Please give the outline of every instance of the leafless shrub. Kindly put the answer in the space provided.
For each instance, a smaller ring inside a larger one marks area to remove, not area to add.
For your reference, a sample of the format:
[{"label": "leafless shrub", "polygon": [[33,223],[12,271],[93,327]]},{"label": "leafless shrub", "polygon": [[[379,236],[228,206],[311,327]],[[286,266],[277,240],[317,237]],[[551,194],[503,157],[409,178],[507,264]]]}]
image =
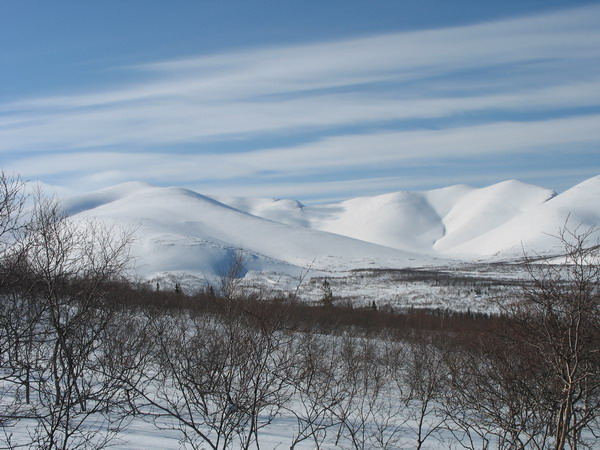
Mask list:
[{"label": "leafless shrub", "polygon": [[248,269],[249,257],[240,249],[235,249],[228,253],[228,259],[221,268],[219,272],[219,282],[218,291],[221,296],[228,299],[232,299],[241,297],[243,292],[241,288],[242,281]]},{"label": "leafless shrub", "polygon": [[345,391],[339,381],[338,371],[340,360],[337,346],[333,345],[331,337],[312,333],[301,333],[297,339],[297,346],[295,370],[291,379],[295,390],[295,397],[297,401],[288,406],[287,411],[296,418],[297,428],[291,443],[292,449],[302,442],[308,440],[312,441],[316,448],[320,448],[328,437],[328,433],[339,426],[339,422],[333,415],[334,408],[346,395]]},{"label": "leafless shrub", "polygon": [[[49,448],[98,448],[105,445],[119,428],[122,417],[111,416],[108,411],[119,396],[115,381],[101,366],[99,357],[102,353],[102,335],[113,324],[114,310],[106,305],[106,286],[121,275],[129,262],[129,233],[116,237],[113,231],[93,222],[77,224],[68,218],[55,200],[38,195],[25,223],[20,225],[18,238],[11,241],[2,256],[3,273],[2,300],[2,320],[6,331],[2,355],[2,386],[9,391],[16,414],[7,419],[27,419],[31,441],[26,444]],[[16,442],[9,445],[23,445]]]},{"label": "leafless shrub", "polygon": [[178,430],[183,435],[183,440],[193,448],[227,448],[235,443],[244,449],[259,443],[259,430],[270,423],[288,400],[292,391],[287,379],[294,362],[291,339],[278,329],[256,321],[257,311],[250,317],[251,306],[245,304],[246,309],[231,309],[226,302],[226,315],[179,313],[158,316],[153,319],[150,329],[151,340],[155,343],[150,370],[146,379],[131,388],[136,393],[138,410],[160,427]]},{"label": "leafless shrub", "polygon": [[598,442],[595,436],[600,406],[600,269],[598,265],[598,246],[589,243],[594,230],[565,230],[558,236],[566,251],[562,264],[527,261],[532,281],[525,285],[523,298],[509,304],[501,303],[505,317],[504,327],[483,335],[479,341],[464,347],[450,358],[452,387],[446,400],[446,407],[456,429],[460,429],[473,446],[474,438],[489,444],[492,437],[499,448],[534,448],[575,449]]},{"label": "leafless shrub", "polygon": [[446,416],[440,405],[447,388],[448,369],[445,363],[444,350],[435,346],[428,339],[424,334],[419,341],[407,345],[405,364],[404,388],[408,391],[405,397],[408,405],[407,412],[409,420],[415,424],[410,431],[414,434],[415,448],[421,449],[428,438],[437,437],[445,424]]}]

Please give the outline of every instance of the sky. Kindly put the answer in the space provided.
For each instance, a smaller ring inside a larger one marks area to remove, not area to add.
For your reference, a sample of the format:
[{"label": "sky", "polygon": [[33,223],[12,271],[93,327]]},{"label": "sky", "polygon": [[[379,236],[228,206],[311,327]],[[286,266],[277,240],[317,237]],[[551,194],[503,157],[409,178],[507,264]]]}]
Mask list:
[{"label": "sky", "polygon": [[499,2],[430,0],[209,0],[43,1],[1,0],[0,5],[0,167],[27,180],[55,187],[59,193],[82,193],[129,181],[142,181],[161,186],[182,186],[204,194],[292,198],[308,204],[404,190],[427,190],[461,183],[481,187],[513,178],[560,192],[600,173],[600,2],[571,0],[504,0]]}]

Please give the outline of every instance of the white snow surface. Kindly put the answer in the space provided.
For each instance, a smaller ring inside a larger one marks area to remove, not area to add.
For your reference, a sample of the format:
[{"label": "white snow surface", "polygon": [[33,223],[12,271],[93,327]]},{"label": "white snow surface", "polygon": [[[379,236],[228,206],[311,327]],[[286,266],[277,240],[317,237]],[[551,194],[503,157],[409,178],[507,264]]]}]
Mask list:
[{"label": "white snow surface", "polygon": [[554,236],[564,226],[585,228],[600,224],[600,176],[596,176],[558,195],[547,189],[512,180],[481,188],[459,185],[422,192],[398,192],[376,196],[355,198],[335,203],[306,206],[295,200],[205,196],[183,188],[156,187],[143,183],[127,183],[65,200],[64,205],[75,218],[91,216],[124,228],[134,228],[136,240],[133,249],[139,274],[145,276],[168,272],[186,272],[212,276],[223,270],[235,249],[242,248],[251,258],[249,270],[292,274],[304,267],[325,271],[344,271],[359,268],[395,268],[445,264],[452,260],[507,259],[523,256],[523,249],[542,254],[555,252],[558,242]]},{"label": "white snow surface", "polygon": [[315,269],[338,270],[367,267],[403,267],[409,265],[421,265],[431,263],[432,258],[306,227],[294,226],[253,215],[189,190],[178,188],[163,188],[130,183],[66,201],[67,209],[76,213],[75,218],[92,216],[124,228],[135,229],[135,242],[133,248],[139,274],[150,275],[161,272],[189,272],[218,275],[226,266],[234,249],[243,249],[251,258],[249,269],[257,271],[267,271],[296,272],[298,267],[311,266]]},{"label": "white snow surface", "polygon": [[550,254],[560,252],[563,247],[557,237],[562,229],[567,228],[571,230],[578,228],[583,232],[600,224],[600,175],[583,182],[568,190],[541,203],[530,202],[530,207],[500,224],[453,248],[454,254],[460,254],[481,256],[496,255],[501,256],[522,253],[529,253]]}]

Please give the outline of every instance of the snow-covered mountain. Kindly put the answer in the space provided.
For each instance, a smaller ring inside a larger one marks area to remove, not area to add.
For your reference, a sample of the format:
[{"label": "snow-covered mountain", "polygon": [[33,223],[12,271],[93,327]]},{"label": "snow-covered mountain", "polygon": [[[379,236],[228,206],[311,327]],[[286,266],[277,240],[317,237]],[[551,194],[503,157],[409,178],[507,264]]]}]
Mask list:
[{"label": "snow-covered mountain", "polygon": [[154,187],[143,183],[127,183],[65,200],[65,206],[75,218],[90,216],[136,230],[136,241],[133,249],[139,273],[146,276],[167,272],[187,272],[215,275],[224,269],[234,249],[243,248],[251,257],[250,269],[290,273],[307,266],[329,271],[376,267],[399,267],[443,264],[451,259],[470,260],[484,258],[521,256],[523,249],[540,253],[553,252],[558,242],[549,235],[557,233],[569,217],[569,225],[588,227],[600,223],[600,175],[586,181],[559,195],[546,189],[512,180],[481,188],[459,185],[422,192],[398,192],[378,196],[356,198],[336,203],[308,206],[292,200],[227,197],[208,197],[186,189]]},{"label": "snow-covered mountain", "polygon": [[251,268],[255,270],[297,272],[297,268],[311,266],[316,269],[339,270],[368,267],[403,267],[409,265],[421,265],[431,263],[432,258],[340,235],[305,227],[295,226],[256,216],[213,199],[185,189],[154,187],[139,183],[127,183],[87,195],[69,199],[65,203],[66,208],[77,217],[93,216],[129,229],[134,228],[136,239],[133,250],[137,260],[137,268],[141,274],[150,275],[158,272],[183,271],[212,275],[221,272],[227,265],[233,251],[241,248],[252,257]]}]

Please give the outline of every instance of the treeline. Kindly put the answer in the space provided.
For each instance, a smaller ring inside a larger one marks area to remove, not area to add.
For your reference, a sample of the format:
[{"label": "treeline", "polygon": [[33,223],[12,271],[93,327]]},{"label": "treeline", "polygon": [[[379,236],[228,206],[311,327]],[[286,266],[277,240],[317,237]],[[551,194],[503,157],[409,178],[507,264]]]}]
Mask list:
[{"label": "treeline", "polygon": [[[263,316],[280,317],[286,329],[298,331],[313,331],[329,334],[353,332],[360,334],[379,334],[383,330],[394,335],[400,339],[408,339],[412,336],[419,336],[423,333],[436,333],[448,336],[471,336],[495,330],[507,321],[503,316],[477,312],[454,311],[450,309],[404,308],[378,307],[374,305],[367,307],[357,307],[348,302],[330,304],[301,302],[293,296],[266,296],[260,292],[252,292],[249,288],[249,292],[242,292],[235,299],[244,309],[259,310]],[[123,306],[143,308],[148,307],[166,311],[177,310],[185,310],[197,314],[209,314],[222,315],[228,310],[230,299],[220,294],[218,289],[208,287],[187,295],[173,288],[169,290],[152,289],[152,284],[124,282],[114,284],[111,302]]]},{"label": "treeline", "polygon": [[422,447],[431,443],[442,447],[489,448],[578,448],[595,445],[600,428],[600,277],[597,251],[587,245],[591,232],[561,236],[568,256],[563,266],[538,266],[522,295],[496,316],[410,309],[403,311],[335,305],[309,306],[294,297],[272,298],[244,291],[237,277],[242,260],[236,257],[218,285],[192,296],[128,282],[130,235],[92,221],[74,222],[62,212],[57,202],[37,196],[28,209],[21,180],[1,175],[0,188],[0,446],[7,448],[103,448],[134,420],[146,420],[158,428],[178,431],[182,444],[192,448],[259,448],[264,431],[281,417],[293,418],[294,426],[287,429],[290,449],[308,441],[312,447],[377,448]]}]

